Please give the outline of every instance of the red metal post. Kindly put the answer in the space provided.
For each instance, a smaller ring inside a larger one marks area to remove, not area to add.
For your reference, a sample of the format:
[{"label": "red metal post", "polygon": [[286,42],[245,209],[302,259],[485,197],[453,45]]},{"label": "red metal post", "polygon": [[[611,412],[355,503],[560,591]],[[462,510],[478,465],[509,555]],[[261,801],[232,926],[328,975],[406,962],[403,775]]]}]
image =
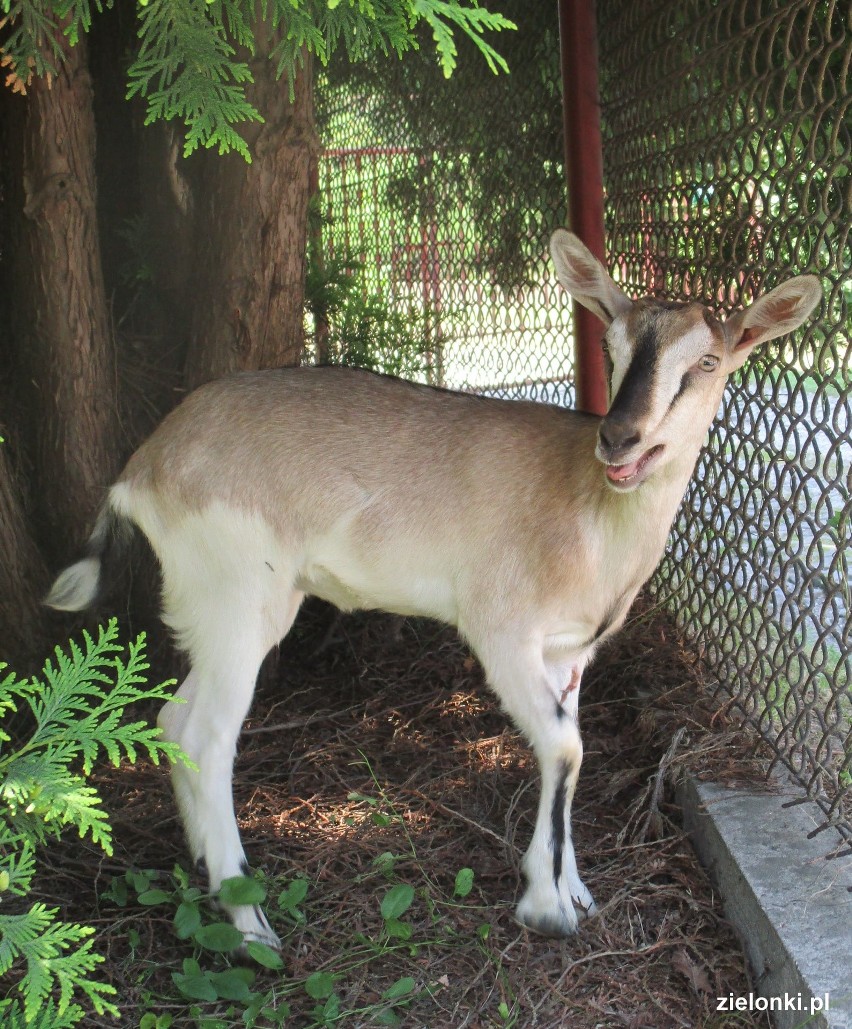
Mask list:
[{"label": "red metal post", "polygon": [[[570,228],[579,236],[594,255],[603,261],[605,252],[602,145],[600,123],[597,32],[594,0],[559,0],[559,14],[565,148]],[[576,405],[579,409],[597,414],[605,414],[608,402],[603,356],[600,344],[604,329],[600,321],[586,309],[574,303]]]}]

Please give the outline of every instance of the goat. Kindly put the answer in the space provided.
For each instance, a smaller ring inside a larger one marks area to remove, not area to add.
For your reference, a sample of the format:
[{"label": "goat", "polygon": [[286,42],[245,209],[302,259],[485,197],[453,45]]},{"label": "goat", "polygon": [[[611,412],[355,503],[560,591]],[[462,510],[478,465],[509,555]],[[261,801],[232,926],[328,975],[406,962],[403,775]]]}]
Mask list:
[{"label": "goat", "polygon": [[[123,527],[135,526],[147,537],[162,567],[164,618],[192,665],[177,694],[185,704],[167,703],[158,718],[165,737],[180,745],[198,769],[175,765],[172,780],[193,858],[207,868],[211,889],[247,869],[234,812],[231,780],[236,744],[263,657],[289,630],[305,595],[319,596],[345,610],[370,609],[433,617],[455,625],[474,651],[503,707],[532,743],[542,776],[535,830],[522,867],[528,884],[516,910],[521,924],[547,935],[569,935],[596,906],[579,874],[571,834],[571,805],[583,757],[577,706],[583,670],[601,643],[617,630],[658,561],[729,373],[740,367],[756,345],[799,327],[822,296],[816,276],[795,277],[721,322],[700,304],[629,299],[577,237],[560,228],[551,239],[551,254],[563,288],[606,323],[605,356],[612,402],[604,418],[544,405],[451,392],[352,369],[307,367],[242,373],[203,386],[184,400],[132,457],[109,493],[83,559],[60,574],[45,603],[70,612],[90,607],[102,589],[102,560],[119,547]],[[226,913],[247,939],[281,946],[259,907],[230,906]]]}]

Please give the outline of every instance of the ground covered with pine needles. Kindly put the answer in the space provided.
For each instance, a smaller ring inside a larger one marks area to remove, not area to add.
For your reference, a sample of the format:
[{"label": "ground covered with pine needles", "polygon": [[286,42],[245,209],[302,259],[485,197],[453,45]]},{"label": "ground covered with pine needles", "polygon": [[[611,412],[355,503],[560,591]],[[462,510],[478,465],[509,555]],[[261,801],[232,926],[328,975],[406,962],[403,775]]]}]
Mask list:
[{"label": "ground covered with pine needles", "polygon": [[[753,740],[712,697],[693,655],[677,640],[664,616],[645,605],[585,675],[580,705],[585,757],[572,820],[580,870],[601,911],[570,940],[553,940],[530,934],[513,920],[521,857],[531,836],[537,798],[537,772],[531,754],[484,686],[479,666],[453,632],[436,624],[370,615],[340,617],[318,604],[306,610],[280,652],[278,670],[265,676],[241,742],[235,777],[235,797],[249,861],[266,874],[272,923],[284,940],[284,970],[259,970],[254,988],[289,1009],[286,1026],[509,1027],[628,1027],[634,1029],[768,1025],[764,1016],[717,1014],[716,996],[749,993],[748,972],[737,940],[681,828],[671,785],[684,767],[716,779],[753,779],[761,774]],[[242,1007],[224,1001],[191,1003],[176,992],[173,977],[193,950],[173,933],[174,908],[115,903],[112,883],[130,866],[168,872],[187,857],[165,770],[142,764],[99,773],[97,781],[112,819],[117,847],[112,859],[73,839],[54,849],[40,899],[63,908],[63,915],[97,927],[97,946],[107,959],[101,974],[117,988],[122,1027],[138,1027],[144,1014],[170,1017],[172,1026],[242,1025]],[[381,901],[398,885],[413,887],[414,899],[397,920],[387,916]],[[307,880],[307,892],[297,907],[276,902],[294,880]],[[336,1007],[305,986],[328,972]],[[402,1002],[387,1002],[398,982],[409,985]],[[227,968],[229,958],[206,955],[210,967]],[[116,1025],[115,1020],[91,1017],[86,1026]]]}]

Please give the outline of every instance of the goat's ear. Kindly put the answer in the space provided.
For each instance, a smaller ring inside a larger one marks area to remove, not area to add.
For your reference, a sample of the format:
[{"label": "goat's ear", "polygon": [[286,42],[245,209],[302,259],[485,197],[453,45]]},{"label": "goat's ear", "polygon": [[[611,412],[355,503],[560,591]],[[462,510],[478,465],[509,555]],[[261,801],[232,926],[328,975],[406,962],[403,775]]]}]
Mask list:
[{"label": "goat's ear", "polygon": [[734,368],[740,367],[756,345],[791,332],[802,324],[823,297],[821,282],[815,275],[803,275],[789,280],[755,301],[751,306],[731,316],[725,323],[725,330]]},{"label": "goat's ear", "polygon": [[591,311],[608,326],[618,316],[630,308],[632,302],[613,281],[603,266],[591,253],[578,237],[564,229],[557,229],[551,237],[550,252],[560,282],[573,298]]}]

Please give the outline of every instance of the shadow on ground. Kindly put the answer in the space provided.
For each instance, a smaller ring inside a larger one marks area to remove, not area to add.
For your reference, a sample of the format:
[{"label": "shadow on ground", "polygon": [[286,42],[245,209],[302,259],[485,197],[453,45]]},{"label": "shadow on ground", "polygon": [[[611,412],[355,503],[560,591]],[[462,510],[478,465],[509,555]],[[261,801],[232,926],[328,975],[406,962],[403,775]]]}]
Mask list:
[{"label": "shadow on ground", "polygon": [[[513,921],[521,855],[531,837],[538,779],[531,755],[483,686],[480,669],[453,632],[435,624],[370,615],[339,617],[322,605],[309,606],[281,650],[278,671],[265,676],[240,745],[234,791],[249,860],[269,875],[273,899],[284,883],[302,876],[311,882],[300,922],[269,906],[274,925],[284,939],[284,973],[261,970],[257,987],[280,989],[291,1009],[286,1026],[316,1026],[317,1000],[285,986],[321,970],[334,972],[344,1018],[332,1024],[354,1027],[380,1024],[377,1001],[390,984],[407,975],[416,981],[415,1000],[396,1010],[405,1027],[621,1027],[657,1029],[769,1024],[716,1011],[716,997],[750,992],[741,950],[683,834],[671,798],[671,779],[684,764],[718,779],[753,779],[758,773],[753,740],[712,703],[692,655],[681,647],[664,616],[640,605],[630,624],[587,673],[580,707],[586,754],[575,806],[575,838],[580,870],[602,910],[569,941],[532,936]],[[113,822],[117,854],[108,860],[84,844],[69,840],[51,853],[52,869],[41,898],[79,920],[98,927],[97,948],[108,957],[102,972],[118,988],[123,1026],[136,1027],[144,1011],[170,1014],[176,1027],[196,1025],[170,980],[190,950],[173,935],[170,910],[134,905],[119,909],[101,894],[129,865],[166,872],[187,858],[164,770],[142,765],[103,772],[96,778]],[[404,919],[410,939],[388,939],[380,901],[394,883],[408,883],[417,893]],[[473,869],[473,890],[464,898],[453,895],[460,869]],[[201,1008],[227,1026],[243,1023],[212,1003]],[[117,1024],[92,1018],[86,1026]]]}]

